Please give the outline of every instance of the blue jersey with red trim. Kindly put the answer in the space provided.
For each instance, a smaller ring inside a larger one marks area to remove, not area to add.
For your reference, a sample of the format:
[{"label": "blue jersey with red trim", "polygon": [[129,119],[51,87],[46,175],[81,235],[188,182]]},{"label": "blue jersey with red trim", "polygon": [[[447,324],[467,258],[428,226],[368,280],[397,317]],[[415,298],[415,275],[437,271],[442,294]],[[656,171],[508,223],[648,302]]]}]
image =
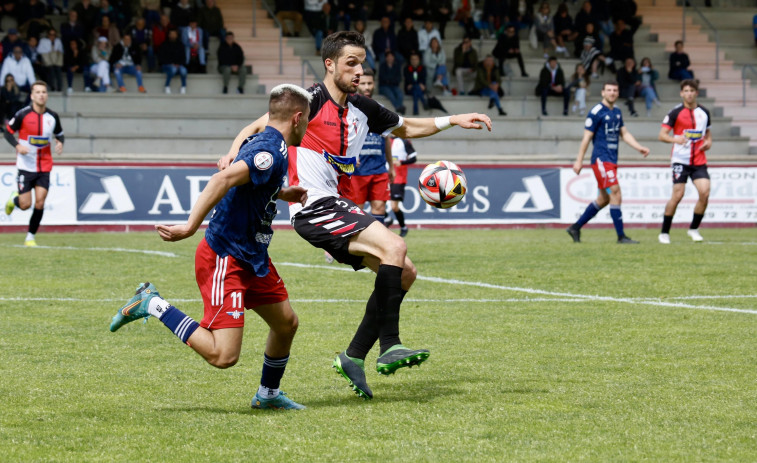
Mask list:
[{"label": "blue jersey with red trim", "polygon": [[279,131],[269,126],[264,131],[250,137],[242,146],[234,162],[245,162],[249,169],[250,182],[230,189],[214,209],[205,236],[206,240],[215,253],[221,258],[230,255],[245,265],[259,277],[267,275],[269,270],[267,249],[274,233],[271,225],[277,213],[276,202],[278,194],[285,181],[288,165],[286,142]]},{"label": "blue jersey with red trim", "polygon": [[366,137],[365,141],[359,155],[359,165],[353,175],[364,176],[380,174],[389,172],[386,165],[386,139],[377,133],[369,132]]},{"label": "blue jersey with red trim", "polygon": [[590,111],[585,121],[585,129],[594,133],[593,140],[593,148],[591,162],[593,165],[598,159],[604,162],[617,164],[618,158],[618,151],[621,129],[624,125],[622,114],[619,108],[615,107],[611,109],[600,102]]}]

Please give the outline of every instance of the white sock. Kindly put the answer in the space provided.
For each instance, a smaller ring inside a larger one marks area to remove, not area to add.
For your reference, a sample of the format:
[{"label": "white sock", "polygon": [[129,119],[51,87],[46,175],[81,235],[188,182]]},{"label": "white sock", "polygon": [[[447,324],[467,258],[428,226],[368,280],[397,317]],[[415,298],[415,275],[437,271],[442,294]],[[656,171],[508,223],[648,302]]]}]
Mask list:
[{"label": "white sock", "polygon": [[148,310],[149,314],[159,319],[164,315],[166,311],[170,306],[168,302],[163,299],[159,297],[154,297],[149,301]]},{"label": "white sock", "polygon": [[261,398],[268,399],[272,399],[276,398],[279,394],[279,389],[271,389],[262,385],[260,385],[258,390],[258,394]]},{"label": "white sock", "polygon": [[35,235],[31,233],[27,233],[25,241],[33,241],[35,239]]}]

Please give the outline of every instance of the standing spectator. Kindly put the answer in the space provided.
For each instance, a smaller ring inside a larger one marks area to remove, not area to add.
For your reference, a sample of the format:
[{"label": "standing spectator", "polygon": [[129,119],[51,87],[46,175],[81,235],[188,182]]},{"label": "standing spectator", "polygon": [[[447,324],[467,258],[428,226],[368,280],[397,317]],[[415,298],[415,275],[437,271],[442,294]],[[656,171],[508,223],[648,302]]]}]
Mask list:
[{"label": "standing spectator", "polygon": [[160,0],[140,0],[140,4],[142,8],[143,12],[143,16],[146,22],[146,26],[149,30],[154,25],[159,23],[161,14],[160,9]]},{"label": "standing spectator", "polygon": [[194,15],[194,10],[189,0],[180,0],[171,10],[170,17],[170,21],[172,25],[180,29],[188,27],[190,20]]},{"label": "standing spectator", "polygon": [[160,18],[160,22],[152,26],[152,38],[153,48],[156,55],[159,53],[159,49],[166,40],[170,29],[175,28],[174,26],[170,24],[170,20],[168,15],[164,14]]},{"label": "standing spectator", "polygon": [[539,82],[535,90],[536,96],[541,96],[541,111],[543,116],[548,116],[546,109],[547,96],[563,96],[563,115],[567,116],[570,97],[570,91],[566,86],[565,76],[562,69],[559,65],[556,56],[551,56],[540,73]]},{"label": "standing spectator", "polygon": [[574,102],[571,107],[571,111],[574,115],[578,111],[581,117],[585,114],[586,106],[586,97],[589,85],[590,85],[590,78],[586,69],[582,63],[576,64],[575,71],[570,80],[569,88],[574,91]]},{"label": "standing spectator", "polygon": [[[314,34],[316,50],[316,54],[320,55],[321,46],[324,38],[337,30],[337,20],[332,11],[332,5],[327,2],[322,6],[322,10],[319,15],[315,18],[314,23],[315,34]],[[362,29],[357,32],[364,33],[365,25],[364,21],[356,21],[356,29],[359,25]],[[373,52],[367,49],[366,52],[366,61],[373,61],[369,56]]]},{"label": "standing spectator", "polygon": [[92,46],[89,72],[94,79],[99,92],[106,92],[111,83],[110,78],[110,64],[109,60],[111,55],[112,50],[106,37],[99,37],[95,45]]},{"label": "standing spectator", "polygon": [[440,40],[435,37],[431,39],[430,48],[425,51],[423,61],[427,71],[427,88],[433,86],[442,89],[446,95],[449,95],[449,81],[446,63],[446,54],[440,43]]},{"label": "standing spectator", "polygon": [[52,28],[47,31],[47,36],[40,40],[37,50],[41,58],[44,71],[44,79],[50,87],[50,91],[61,91],[63,83],[62,80],[62,70],[64,59],[64,50],[62,42],[57,36],[56,29]]},{"label": "standing spectator", "polygon": [[[301,8],[296,0],[276,0],[275,4],[276,8],[276,17],[281,24],[282,30],[282,34],[286,37],[299,37],[301,31],[303,19],[302,13],[299,12]],[[291,31],[286,20],[291,20],[294,24],[294,32]]]},{"label": "standing spectator", "polygon": [[24,55],[23,50],[20,46],[16,46],[13,50],[11,55],[4,60],[0,71],[0,81],[5,81],[5,77],[9,74],[13,75],[16,83],[20,90],[29,93],[31,90],[31,84],[36,81],[32,65],[30,59]]},{"label": "standing spectator", "polygon": [[403,57],[403,62],[406,61],[413,52],[417,52],[419,48],[418,32],[415,30],[412,18],[408,17],[403,20],[403,26],[397,34],[397,45],[399,54]]},{"label": "standing spectator", "polygon": [[16,84],[14,76],[11,74],[7,74],[4,80],[4,84],[0,92],[0,102],[1,114],[3,124],[8,120],[12,118],[14,114],[24,106],[24,101],[20,90]]},{"label": "standing spectator", "polygon": [[60,29],[61,40],[66,48],[72,39],[85,41],[88,37],[82,24],[78,19],[78,14],[76,9],[71,9],[68,13],[68,22],[61,24]]},{"label": "standing spectator", "polygon": [[26,43],[19,35],[18,30],[14,28],[9,29],[7,34],[2,40],[2,58],[10,57],[16,47],[20,47],[22,49],[22,53],[27,57],[31,57],[31,53]]},{"label": "standing spectator", "polygon": [[569,52],[567,51],[566,42],[575,40],[578,35],[574,26],[573,21],[568,12],[566,3],[562,3],[558,6],[557,13],[553,19],[555,39],[558,46],[558,51],[562,50],[566,57],[570,56]]},{"label": "standing spectator", "polygon": [[471,37],[465,36],[460,44],[454,50],[454,62],[453,72],[456,77],[458,94],[465,95],[465,88],[464,84],[465,78],[470,78],[475,76],[475,67],[478,62],[478,56],[476,51],[472,46]]},{"label": "standing spectator", "polygon": [[390,51],[394,54],[397,49],[397,38],[390,20],[388,16],[383,16],[380,21],[380,27],[374,31],[372,41],[372,46],[375,56],[379,63],[383,63],[385,58],[385,54]]},{"label": "standing spectator", "polygon": [[441,46],[442,40],[441,35],[438,29],[435,28],[432,21],[428,19],[424,21],[424,26],[422,30],[418,31],[418,49],[419,53],[424,54],[429,47],[432,39],[436,38],[439,42]]},{"label": "standing spectator", "polygon": [[92,0],[81,0],[81,2],[74,6],[74,10],[77,12],[78,20],[82,24],[85,34],[89,35],[94,28],[95,28],[98,23],[98,8],[90,2]]},{"label": "standing spectator", "polygon": [[225,34],[224,22],[221,10],[216,5],[215,0],[205,0],[205,5],[198,11],[198,27],[204,31],[204,39],[203,46],[207,51],[209,44],[209,37],[216,37],[223,41]]},{"label": "standing spectator", "polygon": [[245,57],[242,49],[234,40],[234,35],[232,31],[227,31],[226,36],[219,46],[218,52],[219,71],[223,77],[223,93],[228,94],[228,87],[232,74],[238,74],[238,83],[237,92],[243,95],[246,79],[247,70],[245,64]]},{"label": "standing spectator", "polygon": [[651,110],[653,105],[661,105],[657,95],[655,82],[659,77],[658,71],[653,68],[650,58],[644,57],[641,62],[641,65],[639,70],[641,79],[640,91],[641,95],[645,97],[646,109],[646,113],[648,117],[651,115]]},{"label": "standing spectator", "polygon": [[669,64],[670,64],[668,76],[671,79],[680,81],[692,79],[694,78],[694,74],[690,67],[691,67],[690,61],[688,55],[683,51],[684,45],[682,41],[679,40],[675,42],[675,52],[671,53],[669,60]]},{"label": "standing spectator", "polygon": [[[134,26],[126,33],[132,37],[132,43],[139,48],[141,57],[147,57],[148,71],[153,71],[155,67],[155,62],[154,51],[152,43],[152,32],[147,26],[145,18],[138,18]],[[138,64],[142,64],[140,61]]]},{"label": "standing spectator", "polygon": [[451,0],[436,0],[432,2],[431,1],[430,10],[431,19],[439,24],[439,31],[443,41],[445,37],[445,31],[447,22],[451,19],[453,10]]},{"label": "standing spectator", "polygon": [[627,58],[624,62],[624,67],[617,71],[617,77],[620,93],[620,97],[626,99],[626,104],[632,117],[638,117],[638,113],[635,111],[634,100],[635,96],[640,90],[641,82],[641,78],[636,68],[636,64],[634,58]]},{"label": "standing spectator", "polygon": [[476,69],[476,77],[474,87],[470,94],[476,94],[489,98],[489,103],[488,108],[490,109],[496,106],[500,116],[505,116],[508,114],[501,108],[500,96],[505,96],[501,88],[501,75],[492,55],[487,55],[484,60],[477,64]]},{"label": "standing spectator", "polygon": [[583,50],[579,58],[580,63],[586,70],[591,72],[591,78],[595,79],[599,78],[598,71],[599,66],[602,66],[602,72],[604,72],[604,64],[606,59],[604,55],[596,48],[594,39],[590,36],[587,36],[583,42]]},{"label": "standing spectator", "polygon": [[634,50],[633,35],[629,29],[627,28],[624,20],[618,19],[615,23],[615,30],[610,36],[610,50],[609,57],[613,60],[610,64],[613,73],[616,66],[615,62],[617,62],[619,66],[623,66],[627,58],[634,58],[635,55]]},{"label": "standing spectator", "polygon": [[328,0],[304,0],[303,19],[312,36],[315,37],[318,30],[318,25],[324,4],[328,3]]},{"label": "standing spectator", "polygon": [[418,104],[420,102],[425,110],[429,109],[425,98],[426,84],[426,69],[420,62],[420,56],[414,51],[409,56],[409,64],[405,67],[404,71],[405,93],[412,96],[413,102],[413,115],[419,115]]},{"label": "standing spectator", "polygon": [[198,27],[198,23],[196,18],[191,18],[189,25],[182,33],[182,41],[185,47],[186,61],[186,65],[189,72],[198,73],[206,73],[206,50],[203,45],[204,41],[205,31]]},{"label": "standing spectator", "polygon": [[137,45],[133,44],[131,35],[125,33],[121,42],[114,47],[111,56],[109,60],[118,84],[118,90],[123,93],[127,91],[123,79],[123,74],[127,74],[135,76],[139,93],[147,93],[143,85],[141,66],[142,57],[141,50]]},{"label": "standing spectator", "polygon": [[402,81],[402,66],[396,62],[394,54],[391,50],[387,50],[384,57],[384,61],[379,66],[379,93],[389,99],[396,111],[401,114],[405,114],[405,108],[403,105],[403,95],[401,87]]},{"label": "standing spectator", "polygon": [[37,50],[38,41],[35,36],[30,36],[28,40],[27,47],[29,51],[29,58],[31,62],[33,70],[35,75],[40,76],[45,76],[45,71],[43,67],[39,53]]},{"label": "standing spectator", "polygon": [[498,62],[498,67],[500,74],[504,74],[504,64],[507,59],[516,58],[521,72],[521,77],[529,77],[525,70],[524,61],[520,49],[520,40],[518,36],[514,25],[510,24],[506,26],[505,33],[500,35],[492,52],[493,56],[497,58]]},{"label": "standing spectator", "polygon": [[181,94],[185,94],[186,90],[187,68],[185,67],[186,57],[185,48],[179,40],[178,31],[173,28],[168,31],[168,39],[163,43],[158,51],[158,59],[163,72],[166,74],[165,93],[170,95],[171,91],[170,84],[172,79],[176,74],[180,74],[181,84]]},{"label": "standing spectator", "polygon": [[548,3],[543,2],[540,7],[534,21],[534,26],[538,42],[542,44],[545,59],[549,57],[548,50],[550,45],[555,48],[557,52],[563,52],[564,50],[557,48],[557,44],[554,38],[554,24],[553,19],[550,15],[550,7]]},{"label": "standing spectator", "polygon": [[73,73],[81,73],[84,81],[84,88],[85,92],[91,91],[91,83],[90,74],[88,68],[88,54],[82,50],[84,42],[82,40],[72,39],[65,51],[64,62],[64,66],[66,70],[67,84],[68,86],[67,91],[68,95],[73,93]]}]

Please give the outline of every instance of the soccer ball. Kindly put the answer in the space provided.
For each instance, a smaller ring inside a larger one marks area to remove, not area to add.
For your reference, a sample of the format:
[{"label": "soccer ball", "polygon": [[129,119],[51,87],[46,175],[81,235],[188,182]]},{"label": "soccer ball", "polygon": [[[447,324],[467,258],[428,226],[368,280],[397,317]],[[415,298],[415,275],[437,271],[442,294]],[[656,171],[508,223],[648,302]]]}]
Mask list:
[{"label": "soccer ball", "polygon": [[463,171],[454,163],[447,161],[439,161],[425,167],[422,172],[419,178],[419,189],[421,197],[427,204],[439,208],[448,208],[452,207],[462,200],[467,190],[467,182]]}]

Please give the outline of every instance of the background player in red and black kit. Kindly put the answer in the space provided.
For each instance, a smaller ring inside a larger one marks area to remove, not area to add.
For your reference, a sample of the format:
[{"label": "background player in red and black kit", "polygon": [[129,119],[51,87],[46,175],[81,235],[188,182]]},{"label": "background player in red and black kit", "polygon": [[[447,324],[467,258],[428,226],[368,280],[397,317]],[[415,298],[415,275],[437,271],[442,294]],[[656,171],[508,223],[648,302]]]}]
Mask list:
[{"label": "background player in red and black kit", "polygon": [[[394,373],[398,368],[416,365],[428,358],[429,353],[426,349],[413,350],[402,345],[399,335],[399,316],[402,300],[416,278],[416,269],[408,257],[405,241],[369,216],[350,200],[341,196],[343,186],[354,171],[355,161],[368,133],[392,134],[404,138],[418,138],[432,135],[455,125],[468,129],[481,129],[483,124],[491,131],[491,121],[488,116],[475,113],[433,118],[403,118],[374,101],[356,93],[366,57],[364,36],[351,31],[342,31],[330,35],[323,41],[322,54],[326,75],[322,84],[316,84],[308,90],[313,96],[307,134],[293,155],[290,150],[289,184],[304,186],[308,191],[308,200],[305,206],[290,204],[290,215],[295,230],[311,244],[327,251],[338,261],[357,269],[367,267],[376,272],[375,286],[366,306],[364,317],[346,351],[337,356],[333,365],[361,397],[370,398],[372,394],[365,377],[364,360],[377,340],[381,346],[376,365],[377,372],[384,374]],[[219,168],[226,168],[243,140],[265,127],[268,116],[264,115],[241,131],[235,140],[228,155],[219,160]]]},{"label": "background player in red and black kit", "polygon": [[[408,165],[415,163],[417,161],[416,152],[412,144],[409,140],[394,137],[392,140],[392,154],[395,171],[395,175],[390,186],[391,208],[400,226],[400,236],[405,237],[408,232],[403,212],[400,208],[400,204],[404,201],[404,194],[407,181]],[[393,222],[387,212],[387,220],[385,220],[385,224],[388,228]]]},{"label": "background player in red and black kit", "polygon": [[[31,85],[31,105],[21,109],[11,118],[6,127],[5,138],[16,150],[18,175],[17,180],[18,192],[13,192],[5,207],[5,215],[10,215],[15,207],[25,210],[32,206],[32,188],[34,192],[34,207],[25,241],[25,246],[36,246],[35,235],[38,229],[43,215],[45,201],[49,188],[51,171],[53,166],[52,146],[54,142],[56,154],[62,154],[64,139],[63,131],[58,114],[46,108],[48,98],[47,83],[38,81]],[[18,142],[14,136],[18,132]]]},{"label": "background player in red and black kit", "polygon": [[709,111],[697,103],[698,85],[695,80],[684,80],[681,84],[680,95],[684,103],[678,105],[665,117],[658,137],[660,141],[673,144],[671,155],[673,187],[671,198],[666,205],[661,232],[657,239],[663,244],[670,244],[669,233],[677,207],[684,195],[687,179],[691,179],[698,192],[698,200],[694,208],[693,219],[687,233],[693,241],[704,241],[698,229],[708,204],[710,189],[710,183],[705,152],[712,147],[712,139],[710,130],[711,122]]}]

